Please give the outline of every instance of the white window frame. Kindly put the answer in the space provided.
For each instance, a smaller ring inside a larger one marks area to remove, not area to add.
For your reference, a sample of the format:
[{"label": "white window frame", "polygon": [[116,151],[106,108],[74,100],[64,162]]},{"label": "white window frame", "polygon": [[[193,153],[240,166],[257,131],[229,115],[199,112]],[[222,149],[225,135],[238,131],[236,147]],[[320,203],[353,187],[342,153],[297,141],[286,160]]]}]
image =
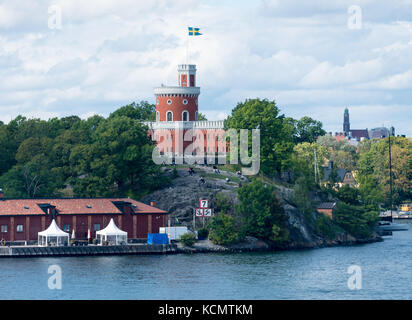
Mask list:
[{"label": "white window frame", "polygon": [[[168,122],[172,122],[173,120],[173,112],[169,110],[169,111],[166,112],[166,121]],[[171,120],[168,120],[168,116],[169,112],[171,115]]]}]

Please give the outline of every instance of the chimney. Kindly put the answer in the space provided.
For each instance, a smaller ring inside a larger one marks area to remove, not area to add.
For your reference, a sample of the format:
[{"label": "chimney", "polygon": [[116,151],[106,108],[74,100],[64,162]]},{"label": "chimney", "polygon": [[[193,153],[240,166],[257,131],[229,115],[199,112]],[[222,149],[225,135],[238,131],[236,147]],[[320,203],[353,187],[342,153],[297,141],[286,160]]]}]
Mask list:
[{"label": "chimney", "polygon": [[151,201],[150,204],[150,206],[155,207],[156,204],[155,201]]}]

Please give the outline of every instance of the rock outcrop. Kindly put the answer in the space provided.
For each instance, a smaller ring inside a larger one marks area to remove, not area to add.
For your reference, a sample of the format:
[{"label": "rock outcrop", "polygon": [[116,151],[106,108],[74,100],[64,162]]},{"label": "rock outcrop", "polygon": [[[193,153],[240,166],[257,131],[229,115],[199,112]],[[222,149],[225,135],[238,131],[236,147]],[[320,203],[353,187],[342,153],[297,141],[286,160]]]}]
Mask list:
[{"label": "rock outcrop", "polygon": [[[209,167],[194,166],[195,174],[191,175],[183,168],[177,170],[177,177],[173,179],[171,185],[145,196],[141,201],[148,203],[155,201],[158,208],[168,211],[171,215],[171,225],[184,225],[193,230],[193,217],[194,209],[199,207],[199,199],[209,199],[212,207],[214,199],[218,193],[225,193],[231,197],[236,204],[238,195],[235,189],[239,188],[239,183],[247,183],[247,178],[241,177],[234,173],[221,171],[218,175]],[[228,246],[217,246],[207,240],[199,241],[190,249],[179,244],[178,249],[183,252],[253,251],[274,249],[281,250],[323,247],[341,245],[349,245],[382,240],[379,236],[375,235],[370,239],[357,239],[344,231],[337,233],[333,239],[324,238],[317,235],[312,224],[310,224],[302,213],[287,200],[293,198],[293,190],[283,186],[277,186],[277,193],[288,218],[289,240],[286,244],[280,245],[267,242],[248,236],[243,242]],[[202,223],[202,219],[196,219],[196,226]],[[202,176],[205,183],[199,181]],[[169,175],[173,171],[169,169]]]}]

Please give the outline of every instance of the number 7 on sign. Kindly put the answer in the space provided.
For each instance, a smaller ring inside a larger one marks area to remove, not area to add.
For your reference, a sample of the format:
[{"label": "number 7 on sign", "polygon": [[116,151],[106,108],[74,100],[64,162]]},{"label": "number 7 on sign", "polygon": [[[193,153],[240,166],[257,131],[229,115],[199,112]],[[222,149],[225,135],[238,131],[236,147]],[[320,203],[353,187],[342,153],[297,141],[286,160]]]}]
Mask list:
[{"label": "number 7 on sign", "polygon": [[209,205],[209,200],[201,199],[200,202],[200,208],[207,208],[209,207],[208,203]]}]

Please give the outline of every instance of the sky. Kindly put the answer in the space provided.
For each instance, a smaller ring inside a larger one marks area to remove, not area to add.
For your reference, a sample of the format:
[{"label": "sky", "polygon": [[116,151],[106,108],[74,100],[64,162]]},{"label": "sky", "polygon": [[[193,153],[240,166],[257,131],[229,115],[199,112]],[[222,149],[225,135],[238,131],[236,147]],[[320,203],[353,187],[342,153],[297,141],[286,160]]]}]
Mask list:
[{"label": "sky", "polygon": [[[328,132],[342,131],[344,108],[349,107],[351,125],[353,129],[395,126],[396,134],[412,135],[412,0],[373,1],[367,0],[315,0],[311,1],[293,0],[230,1],[226,0],[149,0],[37,0],[0,0],[0,120],[6,123],[20,114],[30,118],[48,118],[75,115],[85,118],[95,114],[106,116],[118,108],[131,102],[144,100],[154,103],[153,88],[161,84],[177,85],[177,65],[188,62],[197,65],[197,83],[201,88],[199,110],[210,120],[224,119],[238,103],[250,98],[275,100],[282,113],[297,119],[307,115],[321,121]],[[202,36],[188,38],[187,26],[199,27]]]}]

